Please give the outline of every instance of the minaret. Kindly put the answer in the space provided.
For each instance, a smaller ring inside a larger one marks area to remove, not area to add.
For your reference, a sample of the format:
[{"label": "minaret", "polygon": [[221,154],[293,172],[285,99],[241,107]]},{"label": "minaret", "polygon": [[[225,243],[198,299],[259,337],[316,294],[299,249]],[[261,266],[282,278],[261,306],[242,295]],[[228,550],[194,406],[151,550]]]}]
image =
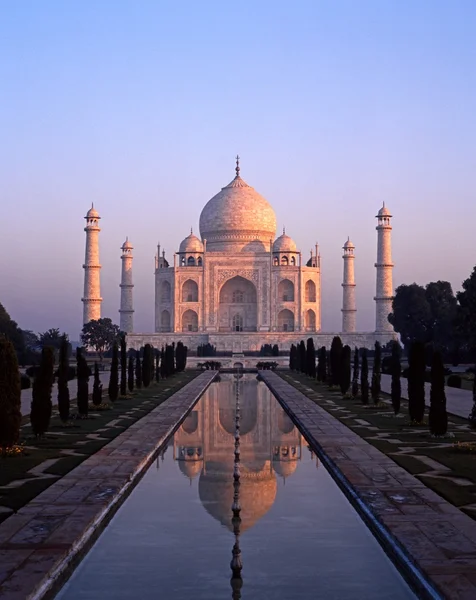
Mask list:
[{"label": "minaret", "polygon": [[391,233],[392,229],[390,221],[392,215],[383,202],[383,206],[379,211],[377,216],[378,222],[376,229],[378,233],[377,258],[375,265],[376,269],[376,294],[375,298],[376,304],[376,333],[386,333],[393,332],[393,328],[388,320],[388,316],[392,311],[393,290],[392,275],[393,264],[391,254]]},{"label": "minaret", "polygon": [[85,262],[83,266],[85,270],[84,281],[84,295],[82,299],[83,305],[83,325],[92,320],[96,320],[101,318],[101,305],[102,299],[100,295],[100,272],[101,266],[99,262],[99,223],[100,217],[93,204],[85,217],[86,221],[85,233],[86,231],[86,241]]},{"label": "minaret", "polygon": [[344,252],[343,257],[344,262],[343,281],[342,285],[343,289],[342,322],[342,333],[354,333],[356,330],[356,305],[355,294],[354,253],[355,247],[349,237],[343,247]]},{"label": "minaret", "polygon": [[121,290],[121,296],[119,314],[120,312],[120,331],[127,333],[133,333],[133,294],[132,265],[133,257],[132,253],[133,247],[126,237],[126,240],[121,248],[122,252],[121,261],[122,259],[122,267],[121,282],[120,286]]}]

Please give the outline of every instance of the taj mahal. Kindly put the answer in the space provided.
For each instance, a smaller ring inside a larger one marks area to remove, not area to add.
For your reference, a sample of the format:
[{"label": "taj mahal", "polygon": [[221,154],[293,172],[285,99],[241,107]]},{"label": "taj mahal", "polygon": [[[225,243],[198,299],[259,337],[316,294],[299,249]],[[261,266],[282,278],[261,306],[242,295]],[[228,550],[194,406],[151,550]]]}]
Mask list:
[{"label": "taj mahal", "polygon": [[[321,258],[317,244],[305,261],[294,240],[284,231],[278,237],[276,215],[270,203],[241,177],[238,156],[233,180],[207,202],[199,217],[199,237],[191,231],[170,260],[158,245],[155,260],[155,316],[154,333],[134,332],[133,283],[132,273],[133,247],[129,239],[124,242],[121,255],[122,269],[120,289],[120,329],[127,333],[129,346],[137,348],[149,343],[156,347],[181,340],[193,351],[200,344],[212,343],[219,351],[235,352],[256,351],[264,344],[277,344],[282,351],[300,339],[313,336],[316,346],[329,345],[333,336],[339,334],[350,346],[371,347],[376,340],[385,343],[397,337],[387,318],[391,310],[393,296],[391,242],[391,213],[385,205],[377,213],[376,310],[376,329],[371,332],[357,332],[354,265],[355,248],[349,238],[343,245],[342,328],[340,332],[323,332],[321,321]],[[86,255],[84,269],[83,324],[101,317],[99,245],[100,215],[93,206],[86,215]]]}]

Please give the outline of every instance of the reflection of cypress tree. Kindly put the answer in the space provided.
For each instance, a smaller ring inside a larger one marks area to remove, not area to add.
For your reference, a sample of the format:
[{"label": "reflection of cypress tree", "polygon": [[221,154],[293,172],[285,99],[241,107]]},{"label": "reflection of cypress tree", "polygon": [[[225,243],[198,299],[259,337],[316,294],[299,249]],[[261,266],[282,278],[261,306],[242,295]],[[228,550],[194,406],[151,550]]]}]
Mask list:
[{"label": "reflection of cypress tree", "polygon": [[359,352],[357,347],[355,347],[354,356],[353,370],[352,387],[352,397],[357,398],[359,390]]},{"label": "reflection of cypress tree", "polygon": [[52,410],[52,402],[51,397],[54,378],[54,352],[52,347],[44,347],[42,350],[39,368],[33,384],[30,419],[33,432],[37,437],[43,436],[48,431]]},{"label": "reflection of cypress tree", "polygon": [[76,351],[77,371],[77,401],[78,413],[81,418],[86,418],[88,414],[88,409],[89,389],[88,385],[89,379],[89,368],[80,348],[78,347]]},{"label": "reflection of cypress tree", "polygon": [[121,365],[120,386],[120,392],[121,396],[126,396],[127,392],[127,354],[126,337],[123,333],[120,340],[120,353],[121,351],[120,358]]},{"label": "reflection of cypress tree", "polygon": [[381,384],[381,345],[377,340],[375,343],[375,349],[373,366],[372,377],[371,390],[371,394],[374,404],[378,404],[380,400]]},{"label": "reflection of cypress tree", "polygon": [[307,339],[306,354],[306,371],[307,375],[313,378],[316,376],[316,356],[313,338],[311,337]]},{"label": "reflection of cypress tree", "polygon": [[0,338],[0,450],[4,450],[11,447],[17,443],[20,435],[21,417],[21,392],[20,377],[17,356],[14,346],[11,341]]},{"label": "reflection of cypress tree", "polygon": [[341,339],[339,336],[335,336],[332,341],[330,352],[331,381],[331,385],[336,386],[340,386],[340,373],[343,347]]},{"label": "reflection of cypress tree", "polygon": [[128,391],[132,393],[134,389],[134,358],[132,354],[129,355],[128,368]]},{"label": "reflection of cypress tree", "polygon": [[111,402],[115,402],[117,400],[119,393],[118,377],[119,373],[118,372],[119,367],[118,346],[116,340],[113,345],[112,352],[112,356],[110,376],[108,391],[109,398]]},{"label": "reflection of cypress tree", "polygon": [[400,409],[401,393],[401,349],[398,342],[394,341],[392,345],[391,375],[391,400],[395,415],[399,413]]},{"label": "reflection of cypress tree", "polygon": [[102,385],[100,381],[99,370],[98,365],[99,364],[95,363],[94,368],[94,379],[93,384],[92,401],[93,405],[98,406],[102,403]]},{"label": "reflection of cypress tree", "polygon": [[408,404],[410,420],[417,423],[422,423],[424,418],[425,402],[425,373],[426,369],[425,354],[425,347],[423,343],[415,340],[410,347],[408,374]]},{"label": "reflection of cypress tree", "polygon": [[141,364],[140,351],[138,350],[136,351],[135,364],[135,373],[136,385],[137,389],[141,389],[142,387],[142,371]]},{"label": "reflection of cypress tree", "polygon": [[63,335],[61,341],[59,355],[58,378],[58,409],[61,421],[64,423],[68,421],[70,413],[70,397],[68,385],[68,381],[69,361],[68,357],[69,343],[65,335]]},{"label": "reflection of cypress tree", "polygon": [[369,393],[368,370],[368,363],[367,350],[365,347],[362,351],[362,357],[361,380],[361,399],[363,404],[367,406],[369,399]]},{"label": "reflection of cypress tree", "polygon": [[434,352],[432,357],[431,378],[430,406],[429,415],[429,423],[430,431],[433,435],[442,436],[447,433],[448,420],[446,408],[445,381],[445,377],[444,366],[440,352]]},{"label": "reflection of cypress tree", "polygon": [[345,345],[342,350],[341,356],[340,375],[340,387],[342,395],[345,396],[349,389],[351,381],[351,350],[349,345]]}]

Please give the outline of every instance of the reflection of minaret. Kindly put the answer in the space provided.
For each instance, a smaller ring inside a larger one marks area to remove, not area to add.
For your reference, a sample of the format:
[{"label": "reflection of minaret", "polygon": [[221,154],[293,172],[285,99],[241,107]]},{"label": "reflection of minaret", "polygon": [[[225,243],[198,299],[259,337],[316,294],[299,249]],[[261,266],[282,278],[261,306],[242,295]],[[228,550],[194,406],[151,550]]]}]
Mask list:
[{"label": "reflection of minaret", "polygon": [[133,247],[126,237],[126,240],[121,248],[122,252],[121,258],[122,262],[121,284],[120,285],[121,290],[120,307],[120,330],[126,333],[133,333],[133,294],[132,265],[133,257],[132,253]]},{"label": "reflection of minaret", "polygon": [[85,233],[86,231],[86,241],[85,262],[83,266],[85,271],[84,276],[84,292],[82,300],[83,304],[83,325],[93,320],[97,320],[101,318],[101,305],[102,299],[100,295],[100,272],[101,266],[99,262],[99,223],[100,217],[93,204],[85,216],[86,222]]},{"label": "reflection of minaret", "polygon": [[234,492],[232,508],[232,518],[233,532],[235,536],[235,541],[232,552],[232,559],[230,565],[232,572],[231,584],[232,590],[232,600],[239,600],[241,597],[241,589],[243,582],[241,575],[242,568],[241,551],[239,543],[241,521],[240,514],[241,510],[240,499],[240,407],[240,394],[239,383],[240,373],[236,373],[236,393],[235,433],[234,469],[233,474],[233,480]]}]

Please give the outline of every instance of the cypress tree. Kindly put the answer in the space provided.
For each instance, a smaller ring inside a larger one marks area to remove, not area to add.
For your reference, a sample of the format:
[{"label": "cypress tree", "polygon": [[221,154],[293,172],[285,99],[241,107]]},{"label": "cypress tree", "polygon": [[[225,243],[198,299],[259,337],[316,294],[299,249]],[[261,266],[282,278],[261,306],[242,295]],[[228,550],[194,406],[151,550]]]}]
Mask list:
[{"label": "cypress tree", "polygon": [[328,363],[327,358],[327,351],[325,346],[322,346],[321,350],[322,354],[322,365],[321,378],[322,382],[326,382],[328,378],[327,367]]},{"label": "cypress tree", "polygon": [[316,374],[316,355],[314,343],[313,338],[309,337],[307,341],[306,350],[306,372],[309,377],[315,378]]},{"label": "cypress tree", "polygon": [[30,420],[33,432],[38,437],[42,436],[48,431],[52,410],[52,402],[51,398],[54,379],[54,350],[50,347],[44,347],[42,350],[39,368],[33,384]]},{"label": "cypress tree", "polygon": [[342,357],[342,353],[343,347],[341,339],[339,336],[335,336],[332,341],[330,352],[331,381],[331,386],[340,386],[340,369]]},{"label": "cypress tree", "polygon": [[177,344],[175,352],[176,368],[177,372],[184,371],[186,367],[187,355],[187,350],[188,350],[186,346],[184,346],[183,342],[179,341]]},{"label": "cypress tree", "polygon": [[77,407],[80,418],[87,418],[88,414],[89,386],[89,368],[80,348],[78,347],[76,351],[77,371]]},{"label": "cypress tree", "polygon": [[152,356],[151,347],[149,343],[144,346],[142,366],[142,382],[145,388],[149,387],[151,381],[152,361]]},{"label": "cypress tree", "polygon": [[165,360],[165,350],[163,345],[160,352],[160,375],[162,379],[165,379],[167,376]]},{"label": "cypress tree", "polygon": [[128,391],[132,393],[134,389],[134,358],[132,354],[130,354],[128,364]]},{"label": "cypress tree", "polygon": [[112,356],[110,376],[108,391],[109,398],[112,403],[116,401],[119,395],[118,375],[119,365],[118,346],[116,340],[113,345],[112,352]]},{"label": "cypress tree", "polygon": [[136,351],[135,364],[135,381],[137,389],[141,389],[142,387],[142,371],[141,364],[140,351],[138,350]]},{"label": "cypress tree", "polygon": [[160,380],[160,353],[156,348],[155,351],[155,379],[158,384]]},{"label": "cypress tree", "polygon": [[392,345],[391,375],[391,400],[395,415],[399,413],[400,409],[401,395],[401,349],[398,342],[394,341]]},{"label": "cypress tree", "polygon": [[351,381],[351,349],[349,345],[345,345],[342,350],[341,358],[340,373],[340,387],[342,395],[345,396],[349,389]]},{"label": "cypress tree", "polygon": [[65,335],[63,335],[61,341],[59,353],[58,380],[58,394],[57,399],[59,415],[62,422],[64,423],[68,421],[70,414],[70,395],[68,385],[68,381],[69,361],[68,357],[69,343]]},{"label": "cypress tree", "polygon": [[362,351],[362,356],[361,379],[361,399],[363,404],[367,406],[369,399],[369,393],[368,370],[368,363],[367,350],[365,347]]},{"label": "cypress tree", "polygon": [[120,340],[120,361],[121,365],[120,384],[120,396],[127,396],[127,354],[126,337],[123,333]]},{"label": "cypress tree", "polygon": [[469,423],[471,427],[471,428],[476,429],[476,366],[475,364],[474,371],[474,376],[472,390],[472,397],[473,405],[470,413],[468,417]]},{"label": "cypress tree", "polygon": [[94,379],[93,383],[92,402],[95,406],[99,406],[102,401],[102,385],[100,381],[99,370],[98,365],[99,364],[95,363],[94,368]]},{"label": "cypress tree", "polygon": [[299,371],[303,373],[307,372],[306,371],[306,346],[304,342],[304,340],[301,340],[298,347],[299,361]]},{"label": "cypress tree", "polygon": [[21,392],[20,377],[17,356],[14,346],[9,340],[0,337],[0,450],[4,453],[9,448],[15,445],[19,440],[21,421]]},{"label": "cypress tree", "polygon": [[408,375],[408,404],[410,421],[418,423],[422,423],[424,418],[425,404],[425,373],[426,369],[425,358],[425,347],[423,343],[419,341],[414,341],[410,347]]},{"label": "cypress tree", "polygon": [[442,436],[447,433],[448,421],[446,406],[445,379],[444,364],[440,352],[435,351],[432,356],[431,377],[430,405],[429,416],[429,426],[431,434],[437,436]]},{"label": "cypress tree", "polygon": [[373,366],[371,388],[371,394],[374,404],[376,405],[380,402],[381,384],[381,345],[377,340],[375,343],[375,349]]},{"label": "cypress tree", "polygon": [[357,398],[359,391],[359,367],[360,369],[359,360],[359,351],[357,347],[355,347],[354,354],[353,368],[352,387],[352,398]]}]

